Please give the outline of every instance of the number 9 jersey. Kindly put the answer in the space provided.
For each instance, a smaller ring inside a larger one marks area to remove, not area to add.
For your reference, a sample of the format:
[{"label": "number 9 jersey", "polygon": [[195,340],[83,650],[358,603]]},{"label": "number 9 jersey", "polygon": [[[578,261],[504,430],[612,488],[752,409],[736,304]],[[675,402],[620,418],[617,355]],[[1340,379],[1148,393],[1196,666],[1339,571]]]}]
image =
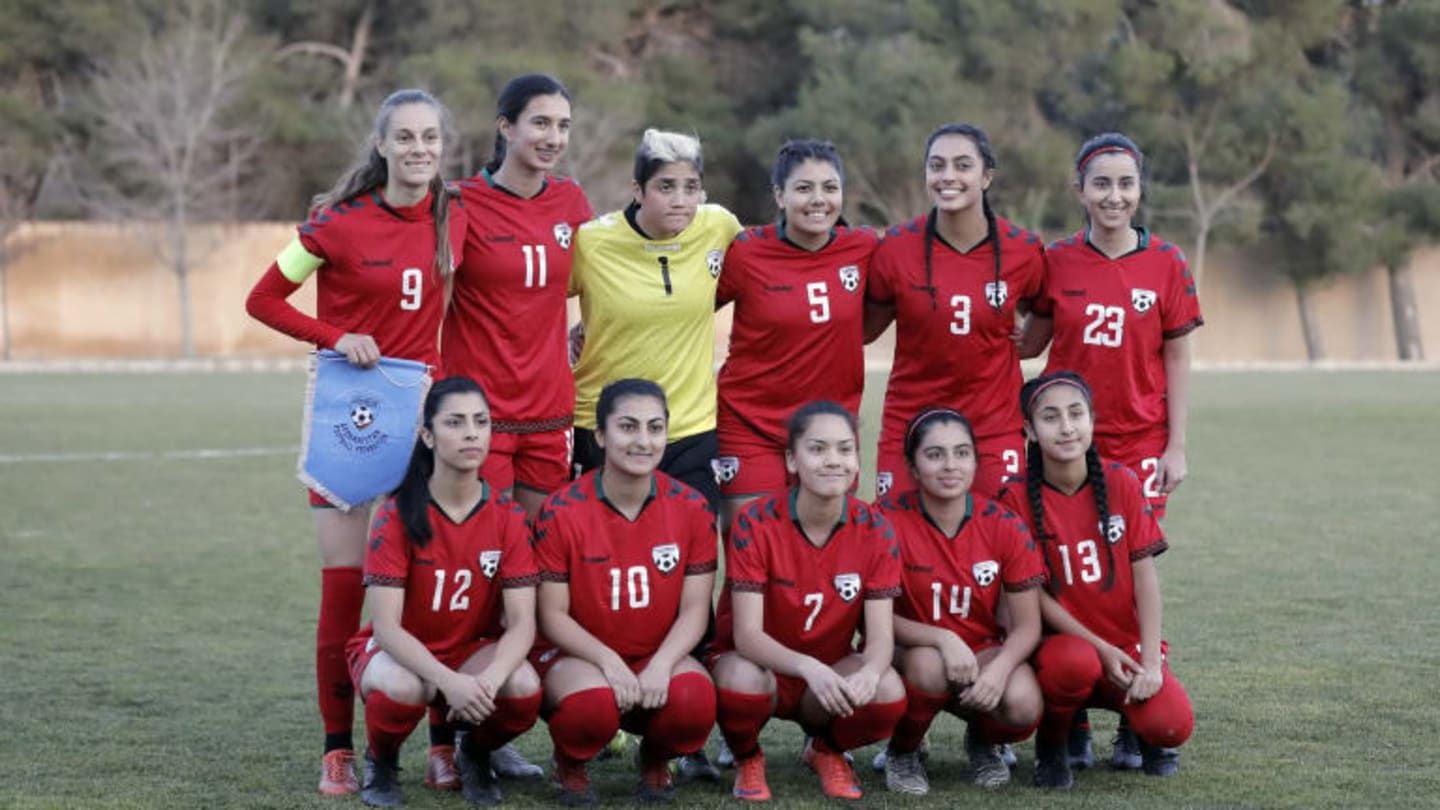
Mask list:
[{"label": "number 9 jersey", "polygon": [[839,521],[822,547],[815,547],[801,530],[796,515],[796,490],[759,499],[737,516],[727,541],[727,581],[718,609],[714,652],[735,650],[732,592],[762,593],[764,597],[764,631],[781,645],[830,665],[851,653],[856,632],[861,629],[865,600],[893,599],[901,594],[900,551],[893,528],[880,511],[848,495]]},{"label": "number 9 jersey", "polygon": [[600,470],[595,470],[552,494],[544,501],[532,525],[532,539],[542,582],[569,583],[570,614],[584,629],[629,662],[654,654],[674,624],[680,605],[685,577],[713,573],[718,565],[713,513],[701,493],[664,473],[655,472],[650,494],[633,522],[612,505],[605,495]]}]

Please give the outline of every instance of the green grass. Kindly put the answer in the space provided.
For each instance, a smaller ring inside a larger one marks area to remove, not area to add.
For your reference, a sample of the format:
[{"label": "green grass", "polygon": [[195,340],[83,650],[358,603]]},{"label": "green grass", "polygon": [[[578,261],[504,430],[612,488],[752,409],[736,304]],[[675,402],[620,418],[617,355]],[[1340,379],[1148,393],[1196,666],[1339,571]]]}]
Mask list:
[{"label": "green grass", "polygon": [[[313,796],[321,735],[313,697],[312,644],[319,566],[291,454],[217,459],[178,459],[142,455],[107,461],[13,462],[17,455],[289,446],[297,443],[302,380],[298,375],[0,376],[0,807],[358,807]],[[1192,476],[1173,500],[1167,525],[1173,550],[1161,559],[1172,662],[1194,700],[1198,725],[1175,780],[1086,771],[1070,796],[1028,789],[1030,745],[1023,745],[1016,785],[989,795],[967,785],[958,720],[942,717],[933,732],[932,797],[923,801],[892,798],[868,768],[859,769],[869,805],[1000,807],[1434,807],[1440,780],[1433,754],[1440,717],[1440,611],[1433,531],[1440,522],[1440,492],[1429,467],[1440,381],[1434,374],[1335,373],[1235,374],[1196,376],[1190,444]],[[765,735],[776,806],[825,806],[795,756],[800,734],[776,721]],[[420,788],[424,730],[403,752],[404,778],[411,807],[462,806],[458,796],[437,797]],[[603,797],[627,802],[634,774],[628,761],[596,766]],[[681,792],[686,805],[730,806],[726,788],[704,785]],[[548,736],[539,728],[522,737],[521,748],[535,760],[548,759]],[[510,787],[513,806],[547,802],[540,784]],[[1104,756],[1113,718],[1097,712],[1097,751]],[[878,425],[871,396],[865,423]]]}]

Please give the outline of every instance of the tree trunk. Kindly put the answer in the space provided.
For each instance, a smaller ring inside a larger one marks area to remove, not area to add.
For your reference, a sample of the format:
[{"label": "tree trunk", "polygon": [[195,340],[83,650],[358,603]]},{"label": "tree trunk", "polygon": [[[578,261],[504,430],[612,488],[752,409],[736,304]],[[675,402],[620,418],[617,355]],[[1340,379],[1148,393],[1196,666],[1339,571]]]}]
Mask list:
[{"label": "tree trunk", "polygon": [[1295,290],[1300,323],[1308,360],[1313,363],[1324,359],[1324,350],[1317,319],[1308,283],[1300,280],[1293,280]]},{"label": "tree trunk", "polygon": [[12,346],[10,326],[8,315],[8,253],[2,240],[0,240],[0,341],[3,341],[3,360],[8,361],[12,359]]},{"label": "tree trunk", "polygon": [[1195,284],[1198,291],[1204,271],[1207,256],[1208,236],[1211,226],[1208,217],[1205,217],[1197,227],[1195,235],[1195,251],[1189,263],[1189,267]]},{"label": "tree trunk", "polygon": [[179,299],[179,310],[181,325],[181,349],[183,358],[191,358],[195,356],[191,301],[189,289],[188,258],[188,241],[183,213],[172,225],[175,229],[172,238],[172,270],[176,274]]},{"label": "tree trunk", "polygon": [[1407,265],[1397,263],[1387,267],[1388,284],[1398,357],[1402,361],[1424,361],[1423,345],[1418,310],[1412,275]]}]

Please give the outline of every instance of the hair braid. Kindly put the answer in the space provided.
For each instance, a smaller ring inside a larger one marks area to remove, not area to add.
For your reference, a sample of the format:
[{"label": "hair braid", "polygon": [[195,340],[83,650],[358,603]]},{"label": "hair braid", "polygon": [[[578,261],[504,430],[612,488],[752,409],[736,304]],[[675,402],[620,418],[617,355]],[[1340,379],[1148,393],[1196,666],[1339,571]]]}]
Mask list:
[{"label": "hair braid", "polygon": [[933,279],[933,251],[934,241],[937,235],[937,209],[932,207],[926,218],[923,237],[925,276],[925,284],[931,300],[933,310],[937,308],[936,289]]},{"label": "hair braid", "polygon": [[1003,309],[1003,302],[1000,298],[999,293],[1001,281],[1002,262],[1001,239],[995,213],[989,202],[988,192],[982,192],[982,210],[987,223],[987,234],[992,243],[993,255],[994,289],[996,295],[989,297],[993,308],[997,310]]},{"label": "hair braid", "polygon": [[1110,516],[1103,464],[1098,452],[1093,445],[1086,451],[1087,476],[1094,499],[1099,520],[1100,542],[1107,552],[1105,581],[1102,586],[1103,591],[1109,591],[1115,582],[1115,559],[1113,545],[1109,539],[1109,528]]},{"label": "hair braid", "polygon": [[[1049,538],[1044,526],[1043,501],[1043,459],[1038,442],[1028,441],[1027,447],[1026,490],[1032,514],[1034,537],[1043,545]],[[1042,549],[1042,554],[1049,576],[1048,589],[1052,595],[1057,595],[1062,587],[1062,583],[1055,571],[1049,554],[1045,554]]]}]

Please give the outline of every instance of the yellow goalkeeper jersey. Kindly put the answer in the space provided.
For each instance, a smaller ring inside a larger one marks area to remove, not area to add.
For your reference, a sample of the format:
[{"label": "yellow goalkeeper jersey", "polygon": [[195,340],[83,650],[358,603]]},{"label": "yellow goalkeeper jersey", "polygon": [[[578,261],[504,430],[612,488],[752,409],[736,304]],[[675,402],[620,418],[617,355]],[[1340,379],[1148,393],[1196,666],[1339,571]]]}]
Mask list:
[{"label": "yellow goalkeeper jersey", "polygon": [[577,234],[569,291],[579,295],[586,340],[574,373],[577,391],[575,425],[595,431],[595,407],[601,389],[609,382],[625,378],[644,378],[658,383],[666,393],[670,412],[669,441],[675,441],[716,428],[716,381],[713,366],[715,292],[726,249],[741,227],[736,217],[721,205],[701,204],[691,225],[671,239],[648,239],[629,223],[624,211],[614,211],[582,225]]}]

